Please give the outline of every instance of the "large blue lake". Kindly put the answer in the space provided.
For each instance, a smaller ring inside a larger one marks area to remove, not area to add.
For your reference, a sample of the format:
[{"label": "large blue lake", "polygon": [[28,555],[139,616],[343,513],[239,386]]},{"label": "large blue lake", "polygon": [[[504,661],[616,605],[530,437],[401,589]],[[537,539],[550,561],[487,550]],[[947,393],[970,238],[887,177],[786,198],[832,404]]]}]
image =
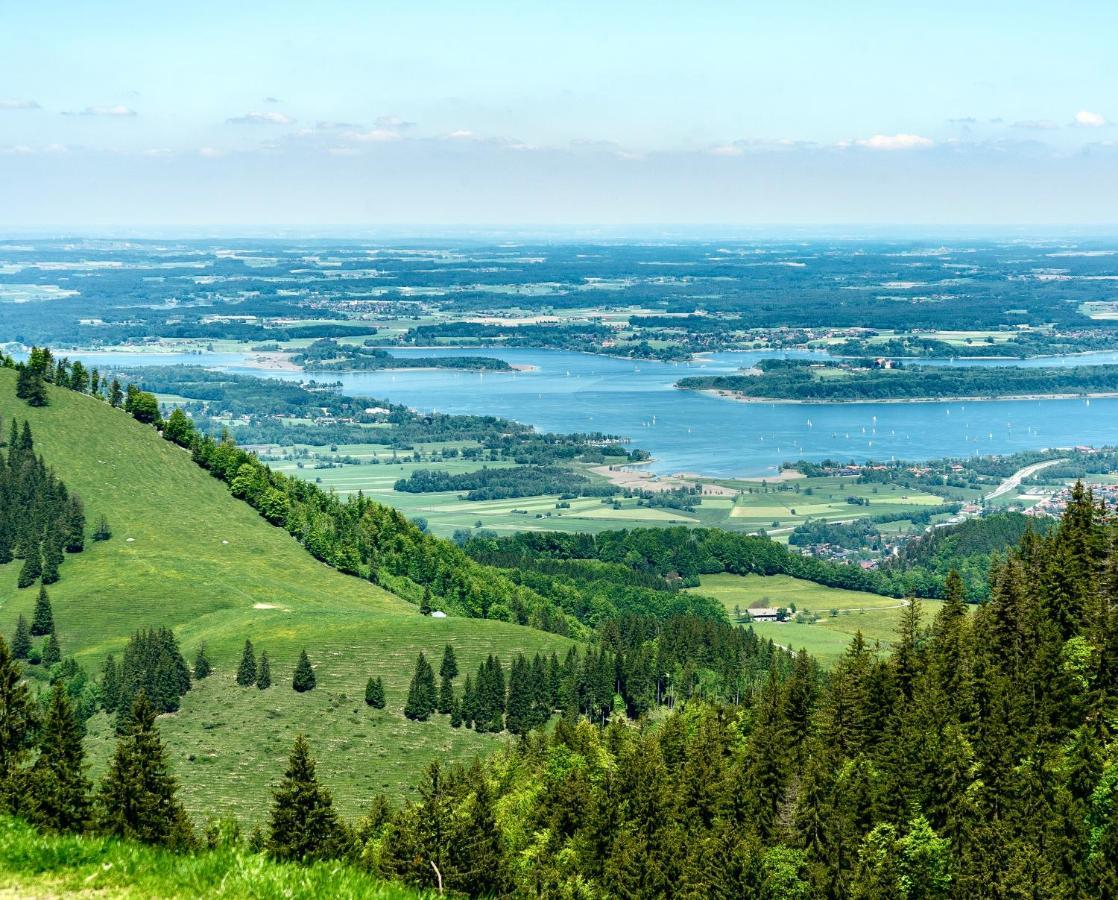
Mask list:
[{"label": "large blue lake", "polygon": [[[551,431],[601,431],[626,437],[654,454],[653,471],[689,471],[718,476],[774,474],[782,461],[798,459],[915,459],[997,453],[1068,445],[1118,443],[1118,399],[1019,401],[992,401],[971,403],[743,404],[676,389],[672,386],[682,376],[734,371],[763,357],[813,355],[809,353],[720,353],[686,364],[638,362],[562,351],[501,349],[478,351],[533,369],[515,373],[473,373],[450,370],[402,370],[320,376],[321,380],[340,380],[346,394],[388,399],[425,411],[498,415]],[[171,355],[103,354],[87,358],[97,365],[202,364],[231,371],[282,378],[305,378],[301,373],[269,372],[245,367],[243,355]],[[1118,353],[1099,353],[1024,361],[991,360],[981,365],[1061,365],[1118,363]],[[393,350],[401,355],[462,354],[460,350]],[[977,364],[973,361],[939,360],[928,364]]]}]

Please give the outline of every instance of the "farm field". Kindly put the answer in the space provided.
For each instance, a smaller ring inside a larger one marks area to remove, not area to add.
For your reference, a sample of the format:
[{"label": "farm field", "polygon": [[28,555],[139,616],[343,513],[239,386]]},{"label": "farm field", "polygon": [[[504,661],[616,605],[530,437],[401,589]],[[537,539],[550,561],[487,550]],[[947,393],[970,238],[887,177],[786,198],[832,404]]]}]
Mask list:
[{"label": "farm field", "polygon": [[[732,617],[736,605],[744,611],[751,607],[790,607],[794,603],[798,612],[811,611],[821,617],[814,624],[770,621],[750,623],[757,633],[793,650],[805,648],[825,664],[831,664],[844,653],[855,634],[860,630],[869,645],[879,642],[886,649],[895,637],[903,610],[899,600],[874,594],[829,587],[783,575],[768,576],[715,574],[701,576],[701,586],[689,590],[719,599]],[[925,625],[930,623],[941,601],[921,600],[922,620]]]},{"label": "farm field", "polygon": [[[62,650],[96,675],[109,652],[118,654],[136,629],[166,625],[174,628],[188,663],[203,640],[217,671],[184,698],[182,710],[159,720],[176,772],[207,766],[206,779],[185,779],[184,798],[190,812],[202,820],[218,799],[246,817],[258,818],[296,733],[305,732],[319,757],[320,771],[346,815],[356,815],[379,789],[398,797],[430,759],[469,759],[501,740],[448,726],[444,720],[413,724],[402,717],[404,694],[419,650],[437,659],[448,642],[456,648],[463,673],[472,671],[491,651],[507,662],[517,653],[564,651],[571,642],[557,636],[504,623],[453,617],[441,620],[421,616],[415,606],[363,580],[342,574],[316,561],[283,530],[272,527],[190,459],[190,455],[123,413],[87,396],[49,387],[49,407],[35,409],[14,398],[15,372],[0,369],[0,413],[5,429],[12,418],[30,421],[37,452],[84,501],[88,521],[107,516],[114,537],[65,560],[60,581],[49,589]],[[246,638],[272,658],[274,686],[266,691],[233,689],[231,679]],[[16,589],[17,562],[0,567],[0,633],[11,636],[18,614],[30,616],[36,591]],[[289,686],[295,661],[304,647],[315,665],[319,689],[296,695]],[[110,751],[109,723],[103,714],[90,722],[90,747],[95,775]],[[369,676],[383,677],[389,705],[375,716],[366,712],[362,691]]]}]

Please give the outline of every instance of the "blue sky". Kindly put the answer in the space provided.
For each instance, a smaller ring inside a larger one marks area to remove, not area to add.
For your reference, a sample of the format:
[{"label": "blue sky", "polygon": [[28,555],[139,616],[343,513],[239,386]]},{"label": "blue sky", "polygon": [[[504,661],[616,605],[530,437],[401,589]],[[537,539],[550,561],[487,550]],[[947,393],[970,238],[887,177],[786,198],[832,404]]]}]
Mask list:
[{"label": "blue sky", "polygon": [[1118,186],[1118,98],[1118,4],[1097,2],[842,3],[664,2],[306,2],[165,4],[56,2],[6,4],[0,36],[0,222],[2,226],[303,223],[862,223],[1114,223]]}]

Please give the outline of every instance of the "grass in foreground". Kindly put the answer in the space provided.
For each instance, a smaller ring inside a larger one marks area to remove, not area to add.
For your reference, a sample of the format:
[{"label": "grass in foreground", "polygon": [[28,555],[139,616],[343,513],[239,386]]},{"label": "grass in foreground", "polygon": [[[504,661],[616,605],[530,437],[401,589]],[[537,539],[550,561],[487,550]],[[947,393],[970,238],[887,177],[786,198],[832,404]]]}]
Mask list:
[{"label": "grass in foreground", "polygon": [[365,898],[369,900],[410,900],[427,895],[390,883],[376,880],[354,869],[338,864],[318,864],[308,867],[273,862],[266,857],[237,850],[217,850],[181,855],[148,846],[100,837],[43,835],[18,820],[6,817],[0,819],[0,897],[51,897],[72,895],[106,897],[213,898]]}]

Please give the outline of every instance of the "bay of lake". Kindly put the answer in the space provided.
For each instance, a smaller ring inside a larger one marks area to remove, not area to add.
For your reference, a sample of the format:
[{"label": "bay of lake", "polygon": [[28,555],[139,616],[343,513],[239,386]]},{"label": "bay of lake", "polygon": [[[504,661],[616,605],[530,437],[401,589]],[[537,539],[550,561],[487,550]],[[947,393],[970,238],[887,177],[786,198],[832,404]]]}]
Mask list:
[{"label": "bay of lake", "polygon": [[[389,349],[400,356],[489,355],[529,369],[512,373],[479,373],[444,368],[315,374],[319,381],[340,381],[347,395],[391,400],[422,411],[501,416],[555,432],[602,432],[624,437],[655,456],[649,468],[656,472],[692,472],[721,477],[774,475],[783,461],[923,459],[1008,453],[1022,450],[1079,445],[1118,444],[1118,398],[907,403],[776,404],[740,403],[674,388],[675,382],[687,375],[732,373],[765,357],[826,357],[806,351],[784,353],[771,351],[718,353],[680,364],[627,360],[565,351],[526,349]],[[262,370],[246,366],[240,354],[72,354],[95,366],[193,364],[244,374],[299,380],[309,378],[305,373]],[[1077,365],[1118,363],[1118,353],[1108,352],[1024,360],[920,360],[928,365]]]}]

